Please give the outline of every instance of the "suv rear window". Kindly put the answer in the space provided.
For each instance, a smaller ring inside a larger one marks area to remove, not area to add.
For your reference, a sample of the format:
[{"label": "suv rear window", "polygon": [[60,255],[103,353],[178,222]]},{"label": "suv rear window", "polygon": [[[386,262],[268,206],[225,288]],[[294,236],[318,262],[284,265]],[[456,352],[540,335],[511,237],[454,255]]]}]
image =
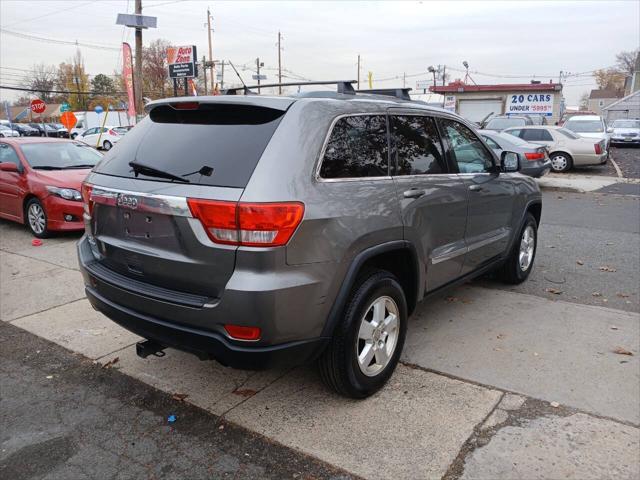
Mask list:
[{"label": "suv rear window", "polygon": [[[262,154],[285,113],[281,110],[245,105],[217,104],[201,104],[193,110],[177,110],[168,105],[161,105],[151,110],[150,114],[123,137],[94,170],[98,173],[129,178],[136,176],[129,162],[134,162],[184,178],[194,184],[242,188],[246,186]],[[171,180],[138,173],[138,179],[170,182]]]}]

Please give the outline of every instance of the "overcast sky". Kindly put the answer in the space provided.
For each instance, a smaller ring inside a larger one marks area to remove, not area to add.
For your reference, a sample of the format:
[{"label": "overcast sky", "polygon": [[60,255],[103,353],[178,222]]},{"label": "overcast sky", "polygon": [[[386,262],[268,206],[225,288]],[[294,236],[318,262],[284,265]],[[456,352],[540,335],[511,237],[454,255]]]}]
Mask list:
[{"label": "overcast sky", "polygon": [[[415,75],[426,71],[429,65],[446,65],[452,79],[464,77],[462,62],[468,61],[471,71],[493,75],[471,74],[478,84],[529,82],[532,77],[543,81],[558,80],[559,71],[581,73],[614,65],[616,52],[638,48],[640,44],[639,1],[504,2],[492,1],[406,2],[251,2],[143,0],[143,14],[157,16],[158,28],[144,32],[144,44],[159,37],[176,45],[197,44],[199,58],[207,52],[206,10],[211,7],[213,18],[213,57],[232,61],[237,65],[253,66],[258,55],[264,63],[269,80],[276,81],[278,29],[283,33],[283,67],[295,75],[316,80],[335,79],[356,79],[357,54],[361,54],[363,78],[372,70],[375,87],[402,87],[403,73],[407,73],[406,86],[415,88],[415,80],[428,79],[429,75]],[[112,46],[115,50],[102,50],[80,47],[89,74],[108,73],[121,69],[118,47],[124,39],[133,44],[133,31],[115,24],[117,13],[133,12],[134,0],[71,1],[53,0],[1,0],[0,5],[0,26],[6,30],[51,39]],[[0,33],[0,85],[20,85],[24,71],[39,63],[56,65],[72,57],[77,47],[22,38]],[[580,95],[596,85],[588,74],[568,77],[564,92],[568,105],[577,105]],[[0,98],[13,100],[18,94],[0,89]],[[244,81],[250,81],[251,71],[243,70]],[[234,80],[226,69],[225,79]]]}]

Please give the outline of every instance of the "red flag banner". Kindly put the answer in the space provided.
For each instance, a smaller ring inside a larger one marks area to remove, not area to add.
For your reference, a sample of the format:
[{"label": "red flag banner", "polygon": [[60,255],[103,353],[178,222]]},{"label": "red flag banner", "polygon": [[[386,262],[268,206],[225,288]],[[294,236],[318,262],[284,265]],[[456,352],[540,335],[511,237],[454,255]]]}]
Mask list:
[{"label": "red flag banner", "polygon": [[128,115],[135,118],[136,114],[133,80],[133,68],[131,46],[127,43],[123,43],[123,78],[128,96]]}]

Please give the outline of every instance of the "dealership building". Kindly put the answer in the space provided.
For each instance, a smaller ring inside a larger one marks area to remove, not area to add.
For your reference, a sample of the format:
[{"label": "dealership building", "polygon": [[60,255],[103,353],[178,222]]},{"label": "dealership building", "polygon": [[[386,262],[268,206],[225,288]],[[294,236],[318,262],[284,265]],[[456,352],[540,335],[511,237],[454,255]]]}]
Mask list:
[{"label": "dealership building", "polygon": [[444,95],[446,105],[465,118],[474,122],[479,122],[490,114],[499,115],[542,115],[547,117],[547,124],[552,125],[561,118],[562,85],[555,83],[504,84],[490,85],[468,85],[458,80],[445,86],[430,87],[430,91]]}]

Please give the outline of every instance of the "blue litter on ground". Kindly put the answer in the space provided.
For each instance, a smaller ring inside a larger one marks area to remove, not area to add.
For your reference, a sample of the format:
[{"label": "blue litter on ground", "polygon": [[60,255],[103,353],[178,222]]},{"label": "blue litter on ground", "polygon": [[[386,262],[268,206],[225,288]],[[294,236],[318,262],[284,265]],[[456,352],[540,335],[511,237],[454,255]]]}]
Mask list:
[{"label": "blue litter on ground", "polygon": [[173,423],[175,422],[177,418],[175,414],[174,416],[173,414],[168,416],[167,420],[169,423]]}]

